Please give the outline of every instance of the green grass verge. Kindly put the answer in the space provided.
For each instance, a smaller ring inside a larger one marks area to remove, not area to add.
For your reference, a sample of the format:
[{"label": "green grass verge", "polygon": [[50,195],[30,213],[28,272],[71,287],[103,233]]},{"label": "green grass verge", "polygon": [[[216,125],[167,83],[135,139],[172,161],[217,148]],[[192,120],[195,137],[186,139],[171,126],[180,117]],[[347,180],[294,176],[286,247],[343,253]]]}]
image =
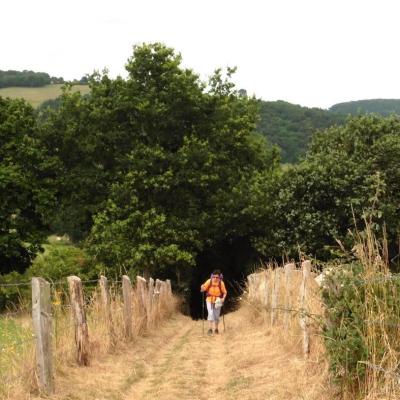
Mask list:
[{"label": "green grass verge", "polygon": [[14,352],[18,352],[18,350],[21,346],[32,338],[32,332],[31,328],[24,327],[17,319],[2,317],[0,314],[0,353]]}]

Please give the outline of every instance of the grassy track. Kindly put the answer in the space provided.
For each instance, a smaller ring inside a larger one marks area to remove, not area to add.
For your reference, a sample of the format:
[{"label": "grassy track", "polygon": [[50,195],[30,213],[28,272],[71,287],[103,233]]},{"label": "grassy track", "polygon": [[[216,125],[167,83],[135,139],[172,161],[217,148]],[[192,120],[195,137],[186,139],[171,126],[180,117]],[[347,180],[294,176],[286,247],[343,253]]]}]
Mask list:
[{"label": "grassy track", "polygon": [[[22,87],[18,87],[0,88],[0,97],[23,98],[27,100],[33,107],[37,107],[46,100],[53,99],[57,98],[61,93],[62,84],[54,84],[36,88]],[[89,91],[89,86],[85,85],[74,85],[73,90],[75,91],[79,91],[83,94],[87,94]]]},{"label": "grassy track", "polygon": [[303,360],[300,347],[284,340],[281,328],[269,328],[264,324],[258,323],[252,324],[248,318],[249,310],[243,309],[226,315],[226,332],[211,337],[202,334],[202,321],[195,322],[184,316],[178,315],[166,322],[154,332],[149,333],[146,337],[138,337],[133,344],[127,344],[125,350],[105,357],[89,368],[64,367],[63,375],[58,378],[55,400],[156,400],[266,400],[330,400],[334,398],[326,378],[327,374],[317,359]]}]

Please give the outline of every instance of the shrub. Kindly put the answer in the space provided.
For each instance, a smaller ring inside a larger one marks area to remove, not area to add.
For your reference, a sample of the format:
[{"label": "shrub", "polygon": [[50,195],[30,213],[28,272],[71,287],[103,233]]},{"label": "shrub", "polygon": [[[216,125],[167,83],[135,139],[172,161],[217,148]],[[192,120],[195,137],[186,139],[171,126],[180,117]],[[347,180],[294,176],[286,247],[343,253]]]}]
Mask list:
[{"label": "shrub", "polygon": [[361,276],[363,269],[361,263],[357,262],[349,264],[341,265],[340,267],[332,268],[326,271],[323,283],[322,296],[326,309],[324,330],[326,347],[330,363],[331,372],[336,379],[340,381],[345,379],[347,384],[353,385],[365,373],[365,365],[359,364],[358,361],[367,359],[368,355],[368,350],[363,338],[364,308],[364,304],[363,300],[365,295],[362,285],[357,287],[355,283],[361,281]]}]

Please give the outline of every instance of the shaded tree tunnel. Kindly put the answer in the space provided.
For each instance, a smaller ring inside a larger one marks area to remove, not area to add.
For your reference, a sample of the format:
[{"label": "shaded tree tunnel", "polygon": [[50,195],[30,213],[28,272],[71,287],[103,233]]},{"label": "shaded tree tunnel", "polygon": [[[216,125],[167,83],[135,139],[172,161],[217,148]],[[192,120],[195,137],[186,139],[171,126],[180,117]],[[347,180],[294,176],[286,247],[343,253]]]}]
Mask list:
[{"label": "shaded tree tunnel", "polygon": [[[230,243],[224,242],[203,251],[197,258],[196,266],[192,271],[189,289],[186,298],[186,312],[194,319],[202,319],[202,301],[203,295],[200,291],[200,287],[210,276],[214,269],[220,269],[224,276],[224,280],[228,293],[223,312],[225,313],[234,310],[237,306],[238,297],[242,295],[242,288],[247,276],[257,259],[257,255],[247,239],[240,238]],[[205,318],[207,313],[205,309]]]}]

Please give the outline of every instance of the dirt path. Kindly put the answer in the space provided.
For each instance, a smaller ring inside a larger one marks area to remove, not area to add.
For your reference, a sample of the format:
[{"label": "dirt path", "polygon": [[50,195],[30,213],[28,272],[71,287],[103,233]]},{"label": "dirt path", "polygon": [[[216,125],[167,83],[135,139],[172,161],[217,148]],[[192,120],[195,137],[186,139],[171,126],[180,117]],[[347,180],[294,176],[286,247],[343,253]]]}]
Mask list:
[{"label": "dirt path", "polygon": [[222,335],[212,337],[202,336],[202,323],[185,320],[180,328],[181,333],[163,349],[158,353],[153,365],[148,368],[146,375],[137,385],[133,385],[131,391],[123,398],[128,399],[161,399],[170,400],[174,399],[191,400],[199,400],[214,399],[216,391],[220,392],[220,388],[225,387],[229,379],[226,362],[226,338]]},{"label": "dirt path", "polygon": [[320,366],[312,360],[306,363],[296,351],[281,342],[276,332],[269,331],[265,326],[246,323],[245,309],[226,316],[227,332],[212,337],[202,336],[202,321],[196,322],[181,315],[177,315],[156,332],[146,338],[141,338],[118,354],[109,356],[90,368],[84,369],[72,368],[58,386],[56,399],[71,400],[173,400],[236,400],[256,400],[260,399],[279,400],[303,399],[312,400],[323,400],[329,398],[323,380],[318,381],[315,377],[321,375]]}]

